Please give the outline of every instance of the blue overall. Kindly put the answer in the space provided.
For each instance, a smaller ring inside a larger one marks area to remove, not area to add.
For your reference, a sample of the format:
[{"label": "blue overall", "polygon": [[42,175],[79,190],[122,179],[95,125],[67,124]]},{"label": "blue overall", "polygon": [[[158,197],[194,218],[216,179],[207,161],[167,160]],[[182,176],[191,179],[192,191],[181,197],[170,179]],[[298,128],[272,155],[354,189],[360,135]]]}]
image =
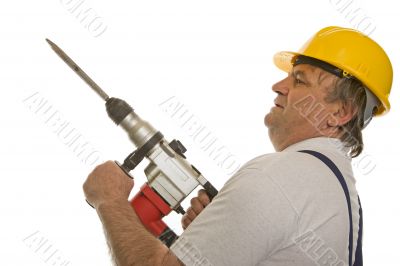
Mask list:
[{"label": "blue overall", "polygon": [[361,202],[358,196],[359,207],[360,205],[359,214],[360,216],[359,221],[359,227],[357,245],[355,256],[354,264],[352,264],[353,258],[352,260],[353,248],[353,231],[352,214],[350,201],[350,197],[347,185],[343,176],[340,171],[337,167],[329,158],[322,154],[318,152],[310,150],[302,150],[298,152],[306,153],[314,156],[319,159],[327,165],[333,172],[337,178],[341,185],[345,195],[348,207],[349,219],[350,228],[349,237],[349,265],[358,266],[363,266],[362,249],[362,224],[363,222],[362,217],[362,213]]}]

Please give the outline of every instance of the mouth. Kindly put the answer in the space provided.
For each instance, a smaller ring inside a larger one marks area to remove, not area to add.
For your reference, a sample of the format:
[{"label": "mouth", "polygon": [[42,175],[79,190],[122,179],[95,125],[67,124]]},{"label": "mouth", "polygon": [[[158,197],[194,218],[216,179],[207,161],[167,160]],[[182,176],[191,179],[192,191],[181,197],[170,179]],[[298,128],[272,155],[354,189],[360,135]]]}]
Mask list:
[{"label": "mouth", "polygon": [[276,102],[274,102],[275,106],[276,107],[284,109],[284,107]]}]

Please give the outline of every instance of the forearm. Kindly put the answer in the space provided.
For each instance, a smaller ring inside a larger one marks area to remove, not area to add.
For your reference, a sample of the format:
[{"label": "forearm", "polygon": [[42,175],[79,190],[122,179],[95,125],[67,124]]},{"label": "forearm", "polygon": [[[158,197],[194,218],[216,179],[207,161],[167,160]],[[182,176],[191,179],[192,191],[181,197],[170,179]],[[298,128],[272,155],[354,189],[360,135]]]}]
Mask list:
[{"label": "forearm", "polygon": [[103,203],[97,208],[97,212],[103,224],[106,237],[113,256],[115,261],[118,266],[145,265],[161,265],[169,250],[158,240],[145,229],[128,201],[119,201],[117,202]]}]

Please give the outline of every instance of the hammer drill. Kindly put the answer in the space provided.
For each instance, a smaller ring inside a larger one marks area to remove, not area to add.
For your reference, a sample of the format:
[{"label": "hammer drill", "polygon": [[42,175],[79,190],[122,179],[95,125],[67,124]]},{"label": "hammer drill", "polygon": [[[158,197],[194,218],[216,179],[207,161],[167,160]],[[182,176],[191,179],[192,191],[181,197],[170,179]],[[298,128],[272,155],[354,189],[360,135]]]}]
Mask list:
[{"label": "hammer drill", "polygon": [[131,177],[129,173],[146,157],[150,162],[144,171],[148,181],[141,187],[139,192],[130,200],[131,204],[144,226],[156,237],[169,247],[178,236],[161,220],[173,210],[181,214],[185,213],[180,203],[200,184],[206,191],[211,200],[218,192],[193,165],[188,162],[184,154],[186,149],[179,140],[173,140],[169,142],[164,138],[163,134],[146,121],[141,119],[130,105],[123,100],[109,96],[75,63],[69,56],[50,40],[46,39],[50,46],[62,59],[77,74],[105,101],[106,109],[108,115],[114,123],[123,128],[126,132],[136,148],[132,153],[128,155],[122,164],[116,162],[126,174]]}]

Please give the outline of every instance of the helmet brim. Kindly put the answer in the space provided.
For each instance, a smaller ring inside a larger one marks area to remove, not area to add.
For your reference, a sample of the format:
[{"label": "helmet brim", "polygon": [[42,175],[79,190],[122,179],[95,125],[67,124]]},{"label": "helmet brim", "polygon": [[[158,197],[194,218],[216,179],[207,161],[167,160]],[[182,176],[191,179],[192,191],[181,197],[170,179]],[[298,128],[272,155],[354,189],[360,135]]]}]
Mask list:
[{"label": "helmet brim", "polygon": [[293,67],[293,63],[296,56],[301,55],[298,53],[287,51],[283,51],[276,53],[273,57],[273,61],[276,66],[280,69],[288,73],[289,72],[291,71]]}]

